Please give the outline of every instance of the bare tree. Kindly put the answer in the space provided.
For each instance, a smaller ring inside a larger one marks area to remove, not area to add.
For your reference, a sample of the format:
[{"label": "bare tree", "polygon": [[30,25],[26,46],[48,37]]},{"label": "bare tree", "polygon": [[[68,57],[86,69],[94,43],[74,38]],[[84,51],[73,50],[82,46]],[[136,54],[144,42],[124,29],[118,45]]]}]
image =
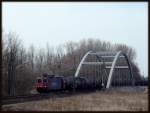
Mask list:
[{"label": "bare tree", "polygon": [[51,74],[53,74],[53,72],[54,66],[53,68],[54,64],[54,56],[55,58],[54,53],[54,48],[49,46],[49,45],[47,42],[46,49],[46,65],[45,63],[47,71],[47,72]]},{"label": "bare tree", "polygon": [[27,55],[26,50],[23,46],[21,40],[19,40],[18,35],[15,33],[11,32],[9,33],[4,35],[3,38],[3,49],[2,53],[3,63],[2,67],[3,71],[3,77],[2,75],[3,83],[2,90],[4,95],[16,95],[19,93],[17,92],[22,92],[22,94],[30,88],[33,86],[27,84],[32,83],[31,81],[33,81],[33,76],[30,69],[25,67],[29,67],[27,66],[26,65],[27,59]]},{"label": "bare tree", "polygon": [[8,52],[6,56],[7,57],[8,65],[8,71],[7,69],[8,75],[8,94],[13,95],[15,95],[15,76],[16,68],[18,63],[17,62],[17,57],[19,49],[21,42],[22,41],[18,40],[18,35],[14,34],[16,33],[11,33],[11,32],[7,35],[6,39],[7,37],[7,47],[6,47],[8,51],[6,52]]},{"label": "bare tree", "polygon": [[42,72],[43,74],[44,69],[45,71],[44,67],[46,62],[46,56],[44,48],[40,48],[37,53],[36,58],[35,56],[36,69],[37,73],[41,74]]},{"label": "bare tree", "polygon": [[77,62],[77,56],[76,51],[78,46],[77,43],[71,41],[65,44],[67,45],[64,47],[66,47],[67,57],[70,58],[69,62],[70,60],[70,65],[72,68],[74,72],[76,69],[77,64],[76,60]]},{"label": "bare tree", "polygon": [[35,54],[35,49],[33,45],[32,44],[29,48],[28,55],[28,60],[31,64],[31,68],[34,73],[34,66]]}]

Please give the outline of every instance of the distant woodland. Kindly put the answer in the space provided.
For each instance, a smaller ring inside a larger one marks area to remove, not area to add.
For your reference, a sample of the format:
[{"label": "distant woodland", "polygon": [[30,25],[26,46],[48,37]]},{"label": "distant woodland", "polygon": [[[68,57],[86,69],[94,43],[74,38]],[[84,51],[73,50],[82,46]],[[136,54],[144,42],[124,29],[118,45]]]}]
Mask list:
[{"label": "distant woodland", "polygon": [[79,63],[81,59],[87,51],[91,50],[98,51],[115,51],[115,52],[120,50],[124,52],[128,57],[132,65],[132,68],[135,73],[134,74],[135,78],[139,78],[142,77],[139,72],[139,68],[136,62],[136,52],[133,48],[128,46],[124,44],[111,44],[113,43],[103,41],[99,39],[93,39],[91,38],[87,39],[83,39],[78,42],[69,41],[62,45],[60,45],[55,48],[50,46],[50,44],[45,44],[45,48],[35,48],[33,44],[29,48],[25,48],[21,39],[21,37],[15,33],[11,32],[7,33],[3,33],[2,40],[2,94],[4,95],[8,95],[13,91],[11,90],[15,90],[15,95],[29,94],[32,89],[34,89],[34,84],[37,76],[39,76],[44,73],[59,75],[67,76],[70,75],[74,75],[74,74]]}]

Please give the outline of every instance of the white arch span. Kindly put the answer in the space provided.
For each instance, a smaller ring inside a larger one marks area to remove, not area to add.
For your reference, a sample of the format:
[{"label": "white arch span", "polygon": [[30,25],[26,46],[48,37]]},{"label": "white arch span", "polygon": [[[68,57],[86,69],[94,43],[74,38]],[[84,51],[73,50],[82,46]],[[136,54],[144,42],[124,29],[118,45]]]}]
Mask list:
[{"label": "white arch span", "polygon": [[[118,59],[121,54],[125,57],[125,59],[127,62],[129,68],[132,81],[133,86],[134,85],[134,81],[132,71],[131,65],[126,55],[127,54],[125,54],[120,51],[118,52],[117,52],[112,63],[112,64],[109,74],[107,82],[106,88],[109,88],[111,84],[112,78],[112,77],[116,63]],[[81,69],[82,65],[82,63],[83,65],[86,58],[89,54],[94,53],[92,51],[88,51],[83,57],[79,64],[75,73],[75,77],[78,77],[80,69]]]},{"label": "white arch span", "polygon": [[93,52],[92,51],[88,51],[83,57],[78,66],[76,71],[75,76],[76,78],[78,76],[79,72],[84,61],[89,54]]}]

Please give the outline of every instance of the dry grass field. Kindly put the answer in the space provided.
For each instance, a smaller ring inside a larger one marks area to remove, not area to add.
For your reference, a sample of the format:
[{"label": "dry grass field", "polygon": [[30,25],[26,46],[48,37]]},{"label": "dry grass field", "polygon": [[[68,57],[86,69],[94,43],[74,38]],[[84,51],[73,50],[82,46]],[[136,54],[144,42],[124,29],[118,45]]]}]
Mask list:
[{"label": "dry grass field", "polygon": [[135,90],[129,89],[131,90],[114,90],[98,91],[89,93],[85,93],[77,94],[69,96],[56,98],[51,98],[43,100],[33,101],[21,103],[5,105],[2,106],[2,110],[5,111],[147,111],[148,109],[148,93],[147,89],[141,90]]}]

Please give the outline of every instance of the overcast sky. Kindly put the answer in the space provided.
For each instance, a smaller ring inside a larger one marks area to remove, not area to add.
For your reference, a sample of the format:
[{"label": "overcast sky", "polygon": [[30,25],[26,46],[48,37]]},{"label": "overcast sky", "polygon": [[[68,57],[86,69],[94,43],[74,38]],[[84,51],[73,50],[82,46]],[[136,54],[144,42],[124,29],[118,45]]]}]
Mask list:
[{"label": "overcast sky", "polygon": [[27,3],[19,2],[21,3],[13,2],[3,2],[2,7],[2,27],[5,32],[13,31],[19,34],[20,38],[23,42],[26,48],[27,47],[32,44],[36,47],[45,47],[47,42],[52,46],[56,46],[64,43],[67,41],[78,41],[84,38],[98,38],[105,41],[109,41],[113,43],[123,43],[134,48],[137,53],[136,63],[137,62],[139,67],[142,74],[148,75],[148,3],[146,2],[86,2],[63,2],[65,3],[59,2],[43,2],[37,3],[39,2],[33,3],[31,2]]}]

